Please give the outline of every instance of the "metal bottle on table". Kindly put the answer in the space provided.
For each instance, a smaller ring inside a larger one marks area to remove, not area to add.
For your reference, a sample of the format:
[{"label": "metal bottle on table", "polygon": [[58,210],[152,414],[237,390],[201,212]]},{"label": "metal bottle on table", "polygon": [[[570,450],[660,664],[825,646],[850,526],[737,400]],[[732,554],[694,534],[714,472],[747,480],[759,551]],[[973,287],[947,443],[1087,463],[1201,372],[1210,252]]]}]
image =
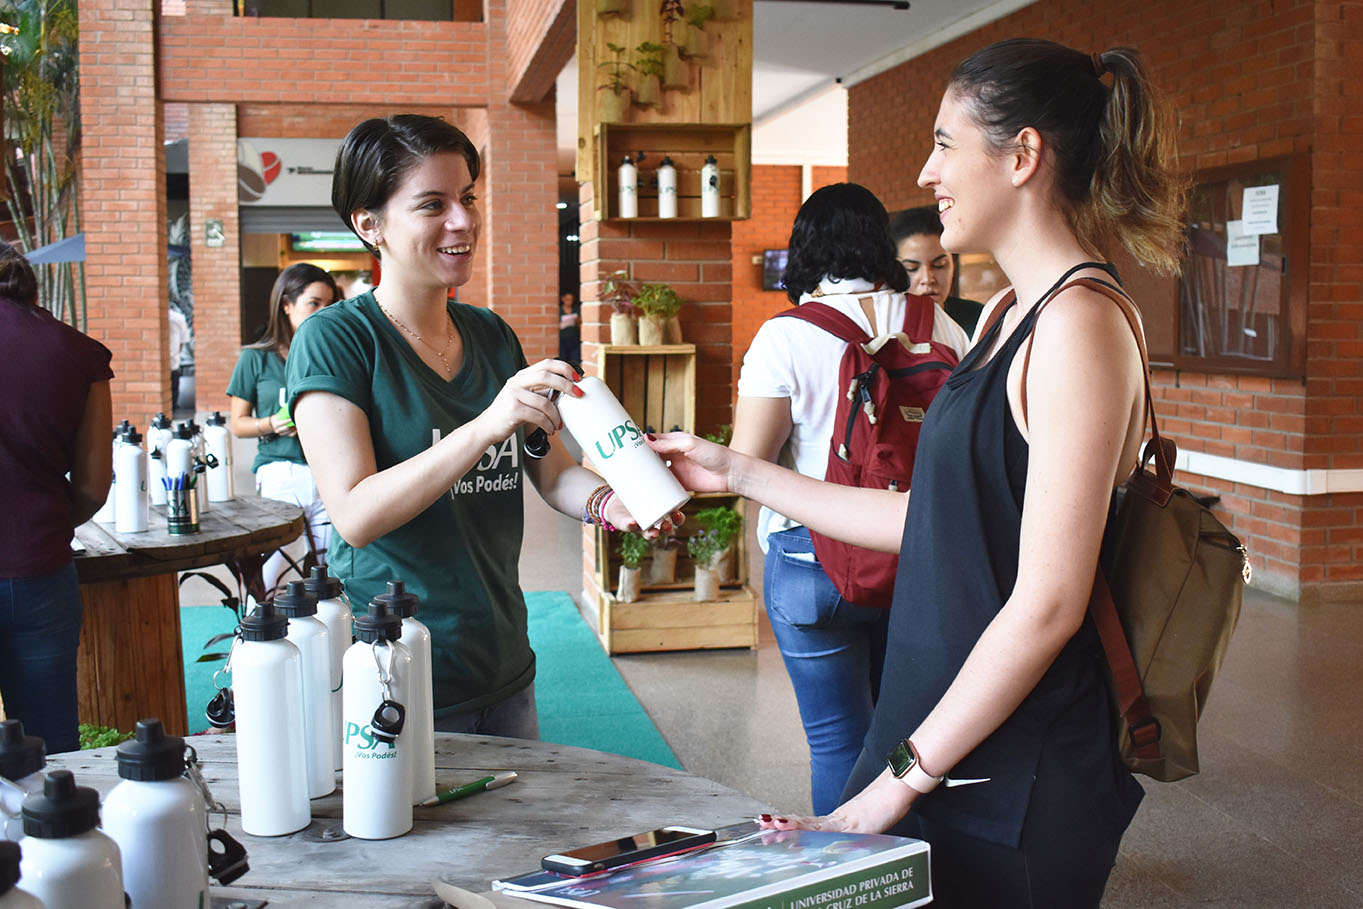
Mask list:
[{"label": "metal bottle on table", "polygon": [[638,186],[637,169],[632,158],[627,154],[618,168],[618,192],[619,218],[635,218],[638,214]]},{"label": "metal bottle on table", "polygon": [[37,897],[16,885],[20,882],[20,870],[22,850],[18,843],[0,839],[0,909],[44,909],[44,903]]},{"label": "metal bottle on table", "polygon": [[717,161],[713,155],[708,155],[701,170],[701,211],[702,217],[711,218],[720,216],[720,207],[719,173]]},{"label": "metal bottle on table", "polygon": [[100,814],[99,796],[95,789],[77,786],[71,770],[57,770],[45,776],[43,792],[28,796],[23,807],[25,838],[22,843],[21,876],[25,889],[51,907],[79,907],[83,909],[125,909],[120,850],[111,838],[98,829]]},{"label": "metal bottle on table", "polygon": [[677,217],[677,175],[675,167],[670,157],[665,156],[662,161],[657,171],[659,217],[669,219]]},{"label": "metal bottle on table", "polygon": [[22,805],[27,796],[42,791],[45,760],[45,744],[39,736],[25,735],[21,720],[7,719],[0,722],[0,840],[16,841],[23,838]]},{"label": "metal bottle on table", "polygon": [[431,636],[428,627],[415,618],[418,611],[419,598],[406,590],[403,580],[389,580],[385,594],[377,595],[374,600],[388,605],[390,609],[402,617],[402,641],[412,655],[412,671],[406,720],[407,747],[411,754],[413,804],[417,805],[434,796],[436,790],[434,746],[433,691]]},{"label": "metal bottle on table", "polygon": [[241,828],[250,835],[277,836],[295,832],[309,825],[310,817],[302,695],[302,657],[297,647],[286,638],[289,620],[268,603],[259,605],[238,624],[238,636],[229,655],[235,713]]},{"label": "metal bottle on table", "polygon": [[174,436],[172,421],[162,412],[158,412],[151,422],[145,438],[149,461],[149,475],[148,484],[149,498],[152,505],[165,505],[167,500],[165,486],[163,482],[166,476],[166,447]]},{"label": "metal bottle on table", "polygon": [[231,501],[234,497],[234,488],[232,442],[227,425],[227,419],[219,411],[214,411],[206,420],[203,432],[206,448],[206,459],[210,464],[206,472],[207,496],[209,502],[222,502]]},{"label": "metal bottle on table", "polygon": [[[114,525],[116,518],[117,473],[115,468],[105,502],[92,518],[96,522]],[[131,426],[130,420],[125,419],[112,430],[111,459],[116,459],[122,433]]]},{"label": "metal bottle on table", "polygon": [[149,530],[149,509],[150,503],[148,485],[149,471],[147,454],[142,447],[142,436],[131,424],[120,435],[114,450],[114,462],[115,530],[119,533],[140,533]]},{"label": "metal bottle on table", "polygon": [[306,586],[307,591],[317,599],[317,618],[327,626],[330,651],[331,697],[333,716],[333,761],[335,770],[342,770],[343,704],[343,665],[345,654],[353,642],[352,615],[348,600],[345,596],[340,580],[328,574],[326,566],[318,565],[312,567]]},{"label": "metal bottle on table", "polygon": [[405,733],[406,707],[413,670],[411,653],[401,641],[404,620],[384,602],[370,602],[368,610],[353,617],[357,641],[346,651],[344,673],[343,829],[350,836],[363,839],[385,839],[403,835],[411,829],[413,816],[410,736]]},{"label": "metal bottle on table", "polygon": [[180,426],[188,429],[188,437],[192,444],[192,453],[196,477],[193,485],[200,515],[205,514],[211,509],[206,478],[206,471],[216,463],[216,459],[208,453],[202,427],[192,419],[183,422]]},{"label": "metal bottle on table", "polygon": [[137,909],[171,909],[207,905],[209,882],[208,812],[202,789],[186,777],[192,752],[181,737],[166,735],[160,720],[152,718],[137,722],[134,739],[118,745],[116,759],[120,781],[109,793],[104,802],[102,828],[119,846],[124,887]]},{"label": "metal bottle on table", "polygon": [[334,748],[334,720],[331,708],[331,653],[329,628],[317,616],[317,598],[307,590],[303,580],[290,580],[285,591],[275,597],[274,604],[277,610],[288,619],[287,639],[297,647],[301,656],[302,679],[301,684],[305,747],[309,797],[313,799],[327,795],[335,790]]}]

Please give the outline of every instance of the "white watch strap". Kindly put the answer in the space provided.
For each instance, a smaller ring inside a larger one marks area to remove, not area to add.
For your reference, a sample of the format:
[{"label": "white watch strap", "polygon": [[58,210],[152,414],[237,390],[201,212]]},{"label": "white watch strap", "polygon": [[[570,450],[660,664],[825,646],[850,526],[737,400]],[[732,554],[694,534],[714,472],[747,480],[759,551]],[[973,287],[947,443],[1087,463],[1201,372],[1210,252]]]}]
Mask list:
[{"label": "white watch strap", "polygon": [[921,764],[916,761],[900,779],[903,783],[921,794],[926,794],[932,791],[939,785],[943,778],[932,776],[922,769]]}]

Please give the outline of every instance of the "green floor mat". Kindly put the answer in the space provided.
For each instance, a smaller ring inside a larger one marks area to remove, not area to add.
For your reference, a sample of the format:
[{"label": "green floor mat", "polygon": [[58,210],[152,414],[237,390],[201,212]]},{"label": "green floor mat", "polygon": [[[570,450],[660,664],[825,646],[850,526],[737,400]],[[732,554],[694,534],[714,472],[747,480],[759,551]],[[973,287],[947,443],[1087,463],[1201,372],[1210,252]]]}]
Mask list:
[{"label": "green floor mat", "polygon": [[[680,769],[676,757],[610,661],[567,593],[553,592],[526,592],[530,642],[537,655],[536,697],[542,740],[624,755]],[[209,730],[203,711],[213,694],[212,675],[223,663],[196,663],[207,641],[217,633],[230,631],[236,622],[232,612],[222,606],[186,606],[181,608],[181,626],[186,666],[186,692],[190,733]],[[225,644],[211,649],[226,651]]]}]

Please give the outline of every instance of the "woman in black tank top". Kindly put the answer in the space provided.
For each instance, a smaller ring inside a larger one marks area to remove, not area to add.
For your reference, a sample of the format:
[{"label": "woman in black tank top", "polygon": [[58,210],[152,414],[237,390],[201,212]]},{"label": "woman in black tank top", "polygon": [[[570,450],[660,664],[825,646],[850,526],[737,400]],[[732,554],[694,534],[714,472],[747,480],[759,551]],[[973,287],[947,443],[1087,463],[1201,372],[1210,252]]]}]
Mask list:
[{"label": "woman in black tank top", "polygon": [[1173,173],[1172,133],[1153,98],[1139,54],[1130,47],[1090,55],[1042,40],[1018,39],[993,44],[960,64],[944,96],[934,130],[935,146],[917,181],[936,197],[947,251],[991,253],[1011,280],[1011,292],[990,302],[978,339],[928,411],[917,454],[911,494],[830,486],[680,434],[654,442],[689,488],[735,490],[827,535],[901,555],[880,698],[865,747],[838,810],[819,818],[772,818],[765,827],[901,832],[931,842],[934,906],[1096,906],[1142,791],[1118,761],[1105,686],[1085,616],[1112,489],[1132,470],[1143,431],[1143,364],[1123,314],[1105,295],[1070,282],[1081,277],[1114,283],[1115,271],[1097,259],[1120,243],[1145,264],[1172,272],[1180,249],[1183,181]]}]

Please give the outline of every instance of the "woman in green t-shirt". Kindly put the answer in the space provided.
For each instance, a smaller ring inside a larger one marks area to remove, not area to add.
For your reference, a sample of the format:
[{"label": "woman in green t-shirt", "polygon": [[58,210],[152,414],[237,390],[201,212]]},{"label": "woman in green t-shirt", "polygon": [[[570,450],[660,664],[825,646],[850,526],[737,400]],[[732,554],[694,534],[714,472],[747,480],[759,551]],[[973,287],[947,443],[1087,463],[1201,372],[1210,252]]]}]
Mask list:
[{"label": "woman in green t-shirt", "polygon": [[526,611],[518,574],[523,525],[523,475],[555,510],[593,522],[633,527],[629,513],[597,475],[577,465],[561,447],[551,444],[541,459],[526,458],[524,435],[540,428],[551,435],[561,424],[548,392],[579,395],[573,366],[550,358],[529,366],[513,330],[490,309],[449,301],[449,290],[470,280],[482,226],[473,186],[481,169],[478,153],[464,133],[436,117],[402,115],[365,121],[352,129],[339,150],[333,180],[333,207],[382,264],[379,287],[321,312],[302,326],[286,366],[291,408],[336,532],[329,565],[358,611],[396,578],[420,598],[420,620],[430,628],[437,730],[538,738],[533,688],[535,661],[526,632]]},{"label": "woman in green t-shirt", "polygon": [[[259,438],[258,449],[252,467],[259,495],[299,505],[304,511],[306,527],[298,542],[309,545],[320,564],[325,564],[330,532],[330,519],[314,483],[293,424],[280,410],[284,403],[285,363],[294,334],[305,319],[341,297],[334,279],[328,272],[310,263],[295,263],[280,273],[271,292],[269,324],[263,338],[242,351],[226,390],[230,398],[230,430],[239,438]],[[262,577],[266,591],[273,590],[288,564],[282,550],[276,552],[263,564]],[[307,551],[305,547],[294,554],[299,557]]]}]

